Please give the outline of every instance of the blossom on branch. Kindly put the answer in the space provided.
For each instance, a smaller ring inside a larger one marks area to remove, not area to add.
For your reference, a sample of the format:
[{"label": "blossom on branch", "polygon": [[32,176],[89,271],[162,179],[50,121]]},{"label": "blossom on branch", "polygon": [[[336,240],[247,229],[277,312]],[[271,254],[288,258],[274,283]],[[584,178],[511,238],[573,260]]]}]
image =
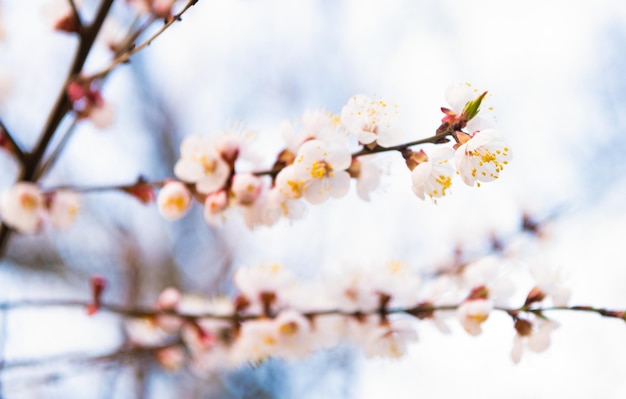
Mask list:
[{"label": "blossom on branch", "polygon": [[464,302],[457,310],[458,317],[463,327],[469,334],[474,336],[478,335],[482,332],[481,325],[484,321],[486,321],[494,307],[493,302],[488,299],[472,299]]},{"label": "blossom on branch", "polygon": [[167,220],[177,220],[184,216],[190,207],[192,198],[191,193],[185,184],[177,181],[172,181],[166,183],[160,191],[157,197],[157,203],[160,214]]},{"label": "blossom on branch", "polygon": [[459,83],[448,87],[445,92],[445,97],[450,107],[449,108],[443,107],[441,109],[446,116],[442,119],[442,123],[446,126],[450,126],[454,130],[458,130],[465,129],[470,132],[490,128],[492,127],[492,123],[480,114],[482,102],[487,97],[487,92],[481,92],[474,88],[468,83]]},{"label": "blossom on branch", "polygon": [[423,200],[427,194],[435,203],[437,198],[445,196],[452,183],[452,178],[455,173],[450,161],[454,155],[454,150],[448,147],[440,147],[435,150],[430,157],[426,156],[426,160],[418,164],[411,172],[414,193]]},{"label": "blossom on branch", "polygon": [[349,99],[348,103],[343,108],[341,112],[341,123],[349,133],[355,136],[361,144],[374,146],[377,144],[383,147],[389,147],[395,144],[396,134],[392,127],[392,123],[398,114],[398,106],[395,104],[389,104],[382,100],[373,100],[366,96],[362,95],[355,95]]},{"label": "blossom on branch", "polygon": [[53,226],[58,229],[63,229],[67,228],[71,225],[79,211],[80,207],[80,201],[78,193],[68,190],[58,190],[51,194],[48,199],[48,218]]},{"label": "blossom on branch", "polygon": [[230,167],[217,150],[214,141],[202,135],[195,135],[185,138],[181,144],[180,151],[180,158],[174,166],[174,174],[179,178],[184,181],[196,184],[196,190],[201,193],[208,194],[222,188],[225,184],[231,171]]},{"label": "blossom on branch", "polygon": [[320,140],[312,140],[305,142],[300,148],[295,163],[295,178],[304,181],[303,195],[306,200],[313,204],[325,202],[330,197],[338,198],[347,194],[350,186],[350,176],[346,170],[351,165],[351,156],[347,147],[329,144]]},{"label": "blossom on branch", "polygon": [[491,129],[481,131],[477,131],[470,135],[459,133],[458,136],[463,137],[461,145],[456,149],[455,158],[456,167],[463,180],[467,185],[472,186],[477,182],[487,182],[492,181],[498,178],[500,173],[508,163],[512,156],[509,147],[497,130]]},{"label": "blossom on branch", "polygon": [[28,182],[19,182],[4,191],[0,194],[0,215],[2,222],[15,229],[20,233],[29,234],[35,233],[41,227],[45,210],[45,204],[44,197],[40,189],[36,184]]},{"label": "blossom on branch", "polygon": [[524,348],[527,347],[531,352],[540,353],[548,349],[551,342],[551,333],[560,326],[558,323],[552,320],[540,317],[536,317],[531,320],[522,319],[520,318],[516,319],[515,324],[516,335],[514,337],[513,348],[511,354],[512,359],[515,364],[520,362]]}]

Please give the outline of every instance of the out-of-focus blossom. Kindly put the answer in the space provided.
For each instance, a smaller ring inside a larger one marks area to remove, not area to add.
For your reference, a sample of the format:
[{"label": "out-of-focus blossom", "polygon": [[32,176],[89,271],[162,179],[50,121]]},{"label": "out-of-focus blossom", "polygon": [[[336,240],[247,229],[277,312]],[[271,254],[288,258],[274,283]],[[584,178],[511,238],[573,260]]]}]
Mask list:
[{"label": "out-of-focus blossom", "polygon": [[20,233],[29,234],[35,233],[40,227],[42,223],[45,210],[45,203],[43,194],[36,184],[28,182],[19,182],[4,191],[0,194],[0,216],[5,224],[15,229]]},{"label": "out-of-focus blossom", "polygon": [[105,101],[99,89],[94,85],[90,83],[83,83],[74,81],[69,84],[67,88],[67,94],[79,119],[90,119],[94,126],[100,129],[104,129],[111,125],[113,118],[113,107],[111,103]]},{"label": "out-of-focus blossom", "polygon": [[157,203],[160,214],[167,220],[177,220],[184,216],[190,208],[192,198],[191,193],[185,184],[177,181],[170,181],[172,182],[167,182],[159,192],[157,199]]},{"label": "out-of-focus blossom", "polygon": [[356,179],[356,190],[359,197],[366,201],[370,201],[370,193],[380,186],[381,174],[380,169],[373,160],[368,157],[361,157],[359,158],[353,158],[350,166],[348,172],[352,178]]},{"label": "out-of-focus blossom", "polygon": [[209,194],[223,187],[230,173],[230,168],[215,147],[215,142],[204,136],[200,135],[194,135],[184,139],[181,145],[180,152],[180,158],[174,166],[174,174],[183,181],[196,183],[196,188],[199,193]]},{"label": "out-of-focus blossom", "polygon": [[487,299],[477,299],[466,301],[457,308],[457,315],[463,327],[469,334],[474,336],[478,335],[482,332],[481,325],[488,317],[494,306],[492,301]]},{"label": "out-of-focus blossom", "polygon": [[387,324],[382,324],[372,329],[364,345],[364,352],[367,357],[399,358],[405,355],[409,344],[417,341],[417,334],[414,326],[410,324],[408,320],[407,319],[397,320]]},{"label": "out-of-focus blossom", "polygon": [[560,326],[558,323],[552,320],[536,317],[532,321],[524,319],[518,319],[515,324],[516,334],[514,337],[513,348],[511,354],[512,359],[514,363],[519,363],[525,346],[532,352],[541,353],[549,348],[551,341],[551,333]]},{"label": "out-of-focus blossom", "polygon": [[382,100],[373,100],[364,95],[355,95],[349,99],[348,103],[343,108],[341,112],[341,122],[349,134],[355,135],[359,142],[365,145],[368,145],[376,143],[382,147],[389,147],[396,144],[397,135],[392,126],[393,121],[398,114],[398,108],[396,104],[390,104]]},{"label": "out-of-focus blossom", "polygon": [[232,192],[235,201],[240,205],[251,205],[255,203],[260,196],[263,186],[261,178],[249,173],[235,174],[232,180],[231,192]]},{"label": "out-of-focus blossom", "polygon": [[71,225],[79,211],[80,207],[80,199],[79,194],[73,191],[65,190],[58,190],[51,195],[48,206],[48,218],[53,226],[58,229],[63,229],[67,228]]},{"label": "out-of-focus blossom", "polygon": [[537,288],[544,294],[551,298],[554,306],[567,306],[572,293],[571,288],[564,286],[564,284],[566,277],[561,269],[553,265],[540,262],[530,263],[529,271],[537,283]]},{"label": "out-of-focus blossom", "polygon": [[217,226],[221,221],[224,217],[224,213],[228,208],[229,201],[228,200],[228,195],[225,189],[208,194],[205,200],[203,213],[205,221],[209,224],[213,226]]}]

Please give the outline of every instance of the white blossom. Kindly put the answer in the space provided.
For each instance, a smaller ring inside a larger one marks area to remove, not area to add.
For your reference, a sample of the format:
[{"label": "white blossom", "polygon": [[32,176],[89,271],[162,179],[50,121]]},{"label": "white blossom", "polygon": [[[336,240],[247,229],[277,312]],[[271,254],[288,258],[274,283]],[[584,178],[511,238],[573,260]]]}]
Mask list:
[{"label": "white blossom", "polygon": [[245,173],[241,174],[235,174],[232,180],[231,191],[236,202],[241,205],[250,205],[254,204],[261,194],[263,186],[261,178],[249,173]]},{"label": "white blossom", "polygon": [[367,357],[399,358],[405,355],[407,351],[409,343],[417,341],[417,334],[412,323],[405,319],[392,321],[388,324],[379,325],[371,331],[364,345],[364,352]]},{"label": "white blossom", "polygon": [[274,224],[282,217],[283,217],[289,220],[296,220],[302,218],[306,212],[306,208],[303,202],[297,199],[290,198],[282,193],[277,187],[273,187],[267,194],[267,202],[264,211],[264,218],[265,224],[270,225]]},{"label": "white blossom", "polygon": [[175,165],[174,170],[175,175],[182,180],[188,182],[196,183],[196,188],[200,193],[209,194],[223,187],[230,173],[230,168],[217,150],[214,142],[208,138],[200,135],[194,135],[184,139],[181,145],[180,152],[180,158]]},{"label": "white blossom", "polygon": [[37,185],[29,182],[19,182],[4,191],[0,195],[0,216],[3,222],[21,233],[30,234],[35,233],[40,227],[43,219],[44,211],[44,197],[41,191]]},{"label": "white blossom", "polygon": [[499,132],[493,129],[487,129],[487,130],[475,132],[468,141],[458,147],[455,154],[455,161],[456,167],[464,182],[468,185],[473,186],[476,181],[488,182],[498,178],[499,174],[508,163],[512,157],[510,149],[501,136]]},{"label": "white blossom", "polygon": [[52,194],[48,210],[48,218],[53,226],[58,229],[64,229],[69,227],[74,220],[80,208],[80,198],[77,192],[66,190],[58,190]]},{"label": "white blossom", "polygon": [[172,181],[166,183],[160,191],[157,198],[157,203],[159,212],[166,220],[177,220],[184,216],[191,206],[191,193],[185,184],[177,181]]},{"label": "white blossom", "polygon": [[295,178],[305,181],[304,186],[303,195],[306,200],[313,204],[321,203],[325,201],[330,197],[338,198],[347,194],[350,184],[350,177],[346,169],[350,166],[351,160],[351,156],[347,147],[336,145],[331,145],[319,140],[311,140],[306,142],[301,146],[295,161]]},{"label": "white blossom", "polygon": [[326,142],[333,143],[344,144],[347,138],[345,133],[340,128],[339,117],[330,112],[324,110],[310,111],[306,110],[302,117],[300,123],[284,122],[281,126],[281,134],[287,145],[286,149],[295,154],[303,143],[312,139],[319,139]]},{"label": "white blossom", "polygon": [[545,294],[551,297],[554,306],[567,306],[572,293],[571,288],[564,286],[566,276],[561,268],[540,262],[534,262],[529,265],[529,270],[532,276],[537,281],[537,287]]},{"label": "white blossom", "polygon": [[[262,264],[257,266],[237,269],[234,276],[234,284],[250,303],[251,308],[251,312],[257,311],[267,305],[276,305],[280,303],[282,298],[282,293],[296,284],[295,276],[288,269],[276,264]],[[271,303],[264,303],[264,301],[271,301]]]},{"label": "white blossom", "polygon": [[359,158],[354,158],[348,171],[352,177],[356,179],[356,191],[360,198],[366,201],[370,201],[370,193],[376,189],[377,189],[380,184],[381,176],[381,171],[377,164],[369,157],[361,157]]},{"label": "white blossom", "polygon": [[466,301],[457,308],[457,315],[463,327],[469,334],[474,336],[478,335],[482,332],[481,325],[488,317],[494,306],[492,301],[487,299],[477,299]]},{"label": "white blossom", "polygon": [[[445,92],[445,97],[450,107],[447,111],[451,111],[454,116],[459,117],[461,116],[467,103],[476,99],[483,93],[468,83],[458,83],[448,87]],[[491,120],[484,117],[484,112],[481,111],[467,122],[465,129],[470,132],[491,128],[493,124]]]},{"label": "white blossom", "polygon": [[415,167],[411,173],[413,185],[412,187],[414,192],[419,198],[424,199],[426,195],[433,199],[445,196],[452,183],[452,177],[454,173],[454,169],[450,161],[454,154],[454,150],[448,147],[441,147],[436,149],[426,162],[421,162]]},{"label": "white blossom", "polygon": [[544,352],[550,346],[551,340],[551,333],[560,326],[558,323],[552,320],[536,317],[531,323],[531,330],[524,335],[520,334],[519,331],[515,334],[511,356],[514,363],[519,363],[525,346],[532,352],[537,353]]},{"label": "white blossom", "polygon": [[374,142],[383,147],[388,147],[395,144],[397,134],[391,126],[393,121],[398,114],[398,107],[394,104],[389,104],[382,100],[373,100],[366,96],[362,95],[355,95],[349,99],[347,104],[342,108],[341,115],[341,123],[349,133],[355,135],[359,142],[366,145],[374,143]]},{"label": "white blossom", "polygon": [[226,190],[221,190],[208,194],[205,200],[203,216],[207,223],[213,226],[217,226],[224,218],[224,213],[228,208],[229,203],[228,196]]}]

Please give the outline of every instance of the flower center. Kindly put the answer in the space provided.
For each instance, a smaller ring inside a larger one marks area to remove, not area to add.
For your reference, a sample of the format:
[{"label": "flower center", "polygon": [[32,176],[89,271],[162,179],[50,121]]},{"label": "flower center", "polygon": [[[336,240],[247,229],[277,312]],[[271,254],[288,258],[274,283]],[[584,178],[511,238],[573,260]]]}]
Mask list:
[{"label": "flower center", "polygon": [[314,161],[311,167],[311,171],[310,172],[312,177],[316,179],[327,177],[333,177],[333,169],[331,165],[324,160],[319,161]]}]

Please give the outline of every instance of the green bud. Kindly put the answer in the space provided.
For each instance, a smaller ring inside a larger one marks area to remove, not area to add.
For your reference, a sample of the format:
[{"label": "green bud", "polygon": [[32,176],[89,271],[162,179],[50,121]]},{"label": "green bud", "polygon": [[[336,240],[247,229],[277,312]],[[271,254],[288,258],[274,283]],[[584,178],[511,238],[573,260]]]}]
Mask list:
[{"label": "green bud", "polygon": [[487,93],[487,91],[485,91],[475,99],[466,103],[462,113],[466,121],[473,119],[477,115],[480,110],[480,106],[483,100]]}]

